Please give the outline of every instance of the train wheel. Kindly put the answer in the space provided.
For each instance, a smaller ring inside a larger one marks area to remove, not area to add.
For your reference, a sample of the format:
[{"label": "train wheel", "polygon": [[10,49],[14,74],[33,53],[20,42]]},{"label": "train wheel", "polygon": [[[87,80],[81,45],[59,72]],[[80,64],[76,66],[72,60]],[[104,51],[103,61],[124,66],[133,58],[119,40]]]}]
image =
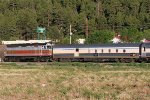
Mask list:
[{"label": "train wheel", "polygon": [[120,58],[119,61],[119,62],[124,63],[126,62],[124,58]]},{"label": "train wheel", "polygon": [[120,62],[120,59],[118,58],[114,60],[118,63]]}]

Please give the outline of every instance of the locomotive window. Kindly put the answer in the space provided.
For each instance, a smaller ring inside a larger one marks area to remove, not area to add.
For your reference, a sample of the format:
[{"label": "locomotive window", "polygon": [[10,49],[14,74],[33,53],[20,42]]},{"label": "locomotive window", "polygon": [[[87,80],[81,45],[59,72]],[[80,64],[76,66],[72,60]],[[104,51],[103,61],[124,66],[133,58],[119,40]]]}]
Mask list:
[{"label": "locomotive window", "polygon": [[111,49],[108,50],[110,54],[111,50]]},{"label": "locomotive window", "polygon": [[51,46],[47,46],[47,49],[51,49]]},{"label": "locomotive window", "polygon": [[124,49],[123,52],[124,53],[127,51]]},{"label": "locomotive window", "polygon": [[79,48],[76,48],[76,52],[79,52]]},{"label": "locomotive window", "polygon": [[118,49],[116,49],[116,53],[118,53]]}]

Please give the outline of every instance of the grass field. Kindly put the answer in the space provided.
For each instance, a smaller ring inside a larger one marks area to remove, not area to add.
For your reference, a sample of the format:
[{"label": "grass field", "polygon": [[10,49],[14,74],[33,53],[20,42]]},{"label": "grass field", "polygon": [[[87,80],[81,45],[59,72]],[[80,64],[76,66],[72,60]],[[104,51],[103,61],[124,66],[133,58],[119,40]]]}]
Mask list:
[{"label": "grass field", "polygon": [[25,99],[32,100],[150,100],[150,64],[138,63],[123,64],[117,63],[112,64],[88,63],[57,63],[56,62],[52,63],[43,64],[37,63],[29,63],[23,64],[9,63],[5,64],[0,62],[0,100],[21,100]]}]

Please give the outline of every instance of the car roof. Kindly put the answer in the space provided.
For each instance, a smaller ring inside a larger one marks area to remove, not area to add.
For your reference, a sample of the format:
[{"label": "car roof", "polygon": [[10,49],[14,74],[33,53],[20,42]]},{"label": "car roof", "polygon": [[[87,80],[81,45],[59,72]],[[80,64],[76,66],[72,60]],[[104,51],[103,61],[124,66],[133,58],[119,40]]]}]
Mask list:
[{"label": "car roof", "polygon": [[120,43],[116,44],[67,44],[59,45],[61,44],[57,45],[54,45],[54,48],[88,48],[101,47],[140,47],[138,46],[142,43]]}]

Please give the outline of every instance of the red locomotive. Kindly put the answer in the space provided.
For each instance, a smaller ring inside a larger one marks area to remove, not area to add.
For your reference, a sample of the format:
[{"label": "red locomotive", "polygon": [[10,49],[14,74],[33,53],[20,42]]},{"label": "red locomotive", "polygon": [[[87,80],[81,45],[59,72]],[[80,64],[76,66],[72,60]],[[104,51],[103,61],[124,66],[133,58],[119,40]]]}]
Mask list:
[{"label": "red locomotive", "polygon": [[3,41],[3,44],[7,45],[5,55],[4,53],[5,57],[5,60],[8,61],[47,61],[51,60],[52,56],[52,49],[51,44],[50,42],[52,41],[44,40],[31,40],[29,41]]}]

